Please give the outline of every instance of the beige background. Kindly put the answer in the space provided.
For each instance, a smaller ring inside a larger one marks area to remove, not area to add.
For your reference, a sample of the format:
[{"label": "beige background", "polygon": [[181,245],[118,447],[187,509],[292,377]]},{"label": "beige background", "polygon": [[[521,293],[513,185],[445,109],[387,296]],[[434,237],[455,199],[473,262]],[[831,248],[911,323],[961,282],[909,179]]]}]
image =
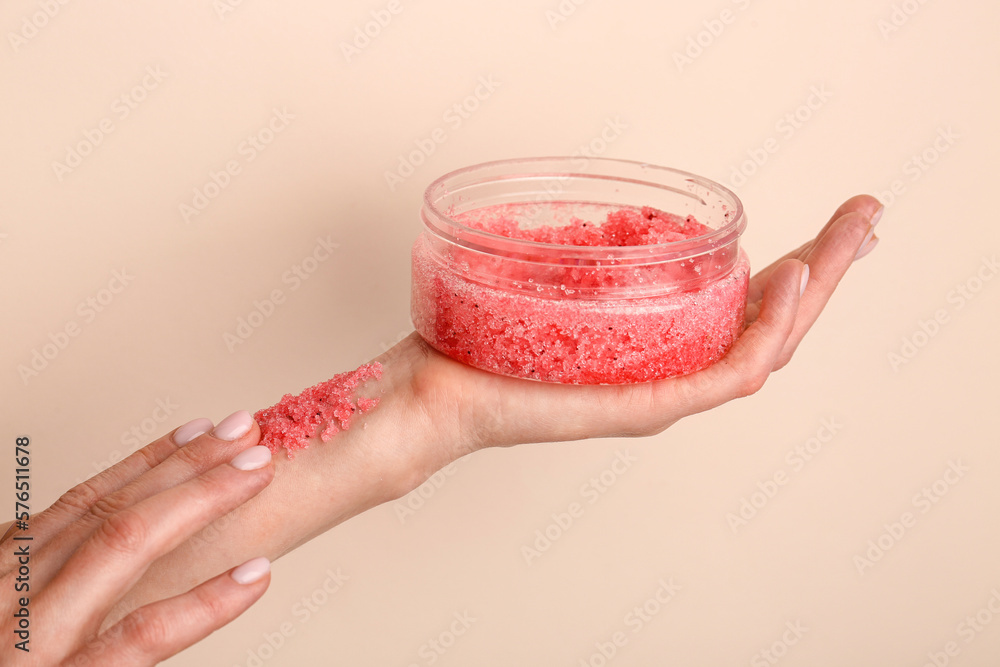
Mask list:
[{"label": "beige background", "polygon": [[[775,647],[782,665],[922,665],[953,640],[958,655],[937,658],[959,666],[995,665],[1000,652],[1000,620],[986,606],[1000,586],[1000,457],[996,427],[1000,282],[987,262],[1000,248],[995,209],[1000,7],[987,1],[809,3],[781,0],[698,3],[563,1],[567,20],[552,24],[559,0],[519,0],[493,5],[445,0],[400,0],[399,11],[366,48],[348,59],[341,48],[387,3],[228,1],[154,3],[11,0],[1,10],[0,261],[4,443],[25,432],[33,438],[36,507],[112,461],[132,427],[153,437],[199,415],[218,420],[238,408],[254,408],[374,357],[408,330],[409,247],[417,233],[422,188],[447,170],[490,159],[575,152],[600,136],[609,121],[627,125],[602,154],[678,167],[731,183],[734,169],[769,145],[768,160],[736,188],[751,217],[745,244],[757,268],[812,235],[841,201],[854,193],[898,189],[879,229],[881,246],[854,268],[791,365],[755,396],[686,420],[656,438],[520,447],[465,459],[405,522],[393,504],[369,511],[276,563],[269,594],[240,619],[170,665],[430,665],[424,646],[466,610],[477,620],[434,665],[602,665],[597,646],[622,630],[627,638],[610,665],[773,665],[757,652],[781,641],[788,622],[808,628],[795,645]],[[249,339],[230,352],[222,336],[276,287],[289,297]],[[583,500],[586,513],[530,565],[520,552],[572,502]],[[383,174],[439,126],[448,138],[393,192]],[[638,459],[594,504],[586,504],[579,487],[610,465],[619,449]],[[340,247],[294,292],[280,278],[327,236]],[[779,470],[789,477],[751,520],[734,532],[726,518]],[[189,223],[179,211],[231,159],[240,173]],[[38,375],[23,379],[18,369],[71,321],[81,329]],[[625,615],[655,595],[661,577],[683,587],[638,633]],[[916,518],[879,561],[860,572],[856,560],[907,510]],[[295,117],[252,162],[238,147],[268,124],[276,107]],[[53,165],[103,123],[114,129],[61,181]],[[475,92],[481,76],[500,84],[459,127],[445,121],[446,110]],[[786,455],[816,436],[829,418],[843,426],[797,471]],[[122,268],[134,278],[99,313],[83,310]],[[945,476],[951,461],[967,469],[933,505],[913,497]],[[336,568],[350,578],[333,596],[317,593]],[[703,52],[680,68],[674,57],[700,39]],[[948,320],[927,337],[920,326],[937,313]],[[266,643],[285,624],[293,630],[275,651]],[[325,603],[304,615],[300,600],[314,595]],[[11,455],[0,456],[0,480],[10,480]],[[979,631],[963,623],[983,609]],[[782,119],[798,112],[794,133]]]}]

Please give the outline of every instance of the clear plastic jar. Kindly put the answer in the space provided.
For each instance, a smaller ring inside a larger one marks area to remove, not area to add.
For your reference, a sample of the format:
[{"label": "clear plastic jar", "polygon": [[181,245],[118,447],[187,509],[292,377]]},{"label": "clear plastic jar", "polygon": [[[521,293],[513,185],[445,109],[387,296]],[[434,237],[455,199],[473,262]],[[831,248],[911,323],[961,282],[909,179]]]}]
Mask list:
[{"label": "clear plastic jar", "polygon": [[[730,190],[707,179],[673,169],[629,161],[566,157],[510,160],[472,166],[442,176],[427,188],[421,213],[425,229],[413,247],[411,315],[416,329],[430,345],[452,358],[494,373],[552,382],[586,384],[643,382],[698,371],[722,357],[743,329],[750,264],[738,244],[747,222],[741,202]],[[502,214],[524,229],[586,224],[601,225],[611,212],[648,206],[707,226],[693,238],[646,245],[568,245],[506,236],[470,222]]]}]

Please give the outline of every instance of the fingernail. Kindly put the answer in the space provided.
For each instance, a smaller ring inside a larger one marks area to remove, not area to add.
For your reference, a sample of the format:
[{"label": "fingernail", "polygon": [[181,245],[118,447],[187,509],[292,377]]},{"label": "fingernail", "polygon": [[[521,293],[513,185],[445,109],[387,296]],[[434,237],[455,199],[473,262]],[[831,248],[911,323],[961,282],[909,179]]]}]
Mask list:
[{"label": "fingernail", "polygon": [[246,434],[252,426],[253,420],[250,414],[245,409],[234,413],[227,417],[214,428],[213,435],[221,440],[234,440]]},{"label": "fingernail", "polygon": [[174,442],[179,446],[183,446],[202,434],[206,433],[214,427],[212,421],[206,418],[197,418],[183,425],[176,430],[173,435]]},{"label": "fingernail", "polygon": [[270,462],[272,457],[270,449],[266,446],[258,445],[243,451],[232,459],[231,465],[237,469],[246,471],[255,470],[264,467]]},{"label": "fingernail", "polygon": [[874,235],[874,227],[871,227],[868,232],[857,253],[853,261],[856,261],[862,257],[866,254],[872,249],[868,247]]},{"label": "fingernail", "polygon": [[239,566],[232,571],[231,576],[233,580],[240,584],[245,585],[253,583],[260,579],[270,571],[270,561],[264,557],[259,557],[250,560]]},{"label": "fingernail", "polygon": [[858,251],[854,261],[856,261],[864,257],[872,251],[877,245],[880,239],[878,237],[874,237]]},{"label": "fingernail", "polygon": [[878,223],[882,217],[885,210],[885,206],[883,204],[872,216],[870,219],[870,225],[874,228]]},{"label": "fingernail", "polygon": [[804,264],[801,274],[800,285],[800,298],[803,296],[808,284],[809,277],[810,271],[808,264]]}]

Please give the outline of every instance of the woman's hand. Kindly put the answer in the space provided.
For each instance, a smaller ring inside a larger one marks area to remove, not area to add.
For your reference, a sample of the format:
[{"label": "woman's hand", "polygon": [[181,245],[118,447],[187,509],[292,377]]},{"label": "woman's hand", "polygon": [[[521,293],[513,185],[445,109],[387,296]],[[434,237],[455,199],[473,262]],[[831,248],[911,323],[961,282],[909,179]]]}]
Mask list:
[{"label": "woman's hand", "polygon": [[747,328],[722,360],[692,375],[637,385],[587,386],[548,384],[495,375],[461,364],[431,349],[415,334],[401,344],[421,347],[427,358],[419,397],[427,404],[427,413],[460,416],[451,440],[459,445],[455,457],[481,447],[614,436],[643,436],[660,432],[682,418],[757,392],[770,374],[784,366],[819,315],[852,262],[870,252],[878,241],[873,232],[883,207],[871,196],[858,196],[846,201],[813,239],[752,276],[748,292]]},{"label": "woman's hand", "polygon": [[[877,241],[871,231],[882,205],[863,195],[845,202],[817,237],[756,274],[751,280],[746,330],[723,359],[703,371],[683,377],[638,385],[590,386],[547,384],[495,375],[457,362],[433,350],[414,333],[377,359],[384,366],[382,379],[362,387],[360,394],[380,397],[379,406],[325,444],[316,438],[292,460],[276,455],[277,478],[263,493],[159,560],[111,615],[111,623],[140,605],[190,589],[198,581],[260,553],[275,559],[358,513],[404,496],[452,461],[481,447],[623,435],[648,435],[661,431],[683,417],[758,391],[770,373],[786,364],[853,261],[869,251]],[[255,424],[240,439],[244,447],[257,443],[259,432]],[[219,453],[207,448],[196,456],[218,461]],[[807,266],[809,273],[804,293],[799,294]],[[325,367],[315,374],[321,378],[331,373]]]},{"label": "woman's hand", "polygon": [[12,524],[0,544],[0,585],[6,594],[0,597],[0,665],[152,665],[179,652],[236,618],[264,594],[270,580],[268,559],[256,558],[210,579],[187,592],[134,609],[111,627],[102,630],[111,609],[128,593],[152,563],[210,523],[253,498],[272,481],[274,471],[269,450],[247,439],[233,442],[251,431],[259,435],[248,412],[234,414],[216,427],[207,419],[195,420],[145,447],[119,464],[70,490],[48,509],[30,518],[27,531]]}]

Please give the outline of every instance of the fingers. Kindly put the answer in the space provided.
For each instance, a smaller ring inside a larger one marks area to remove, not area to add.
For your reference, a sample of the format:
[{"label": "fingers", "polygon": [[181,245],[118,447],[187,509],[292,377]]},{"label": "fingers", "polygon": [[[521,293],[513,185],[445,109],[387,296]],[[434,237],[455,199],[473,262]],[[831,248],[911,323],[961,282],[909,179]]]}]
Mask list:
[{"label": "fingers", "polygon": [[103,664],[154,665],[191,646],[238,617],[262,596],[270,583],[270,564],[266,558],[256,558],[230,571],[207,581],[186,593],[139,608],[103,633],[75,656],[68,663]]},{"label": "fingers", "polygon": [[119,463],[107,469],[66,493],[47,511],[53,514],[62,513],[62,518],[77,519],[87,511],[96,499],[107,496],[158,465],[180,447],[213,428],[212,422],[204,417],[191,421],[135,452]]},{"label": "fingers", "polygon": [[[807,261],[808,255],[817,244],[821,243],[827,234],[841,218],[850,213],[857,213],[868,219],[872,219],[882,208],[881,203],[873,197],[866,195],[859,195],[849,199],[841,205],[816,236],[812,239],[756,273],[751,279],[748,297],[750,304],[758,301],[771,274],[777,266],[787,259],[797,259],[801,261]],[[879,220],[875,219],[874,225]]]},{"label": "fingers", "polygon": [[794,327],[776,364],[775,370],[782,368],[788,362],[808,331],[818,318],[841,280],[854,261],[871,251],[878,242],[870,218],[859,212],[850,212],[838,218],[804,259],[810,267],[810,280],[802,299]]},{"label": "fingers", "polygon": [[[259,432],[250,414],[245,411],[237,411],[222,421],[208,434],[201,429],[212,422],[206,419],[190,428],[181,427],[179,440],[186,444],[173,447],[173,452],[158,464],[121,487],[91,502],[89,508],[45,544],[45,558],[36,569],[35,578],[41,585],[47,583],[82,542],[108,518],[121,510],[132,506],[167,489],[183,483],[229,460],[239,452],[258,443]],[[143,467],[137,463],[129,471],[138,471]]]},{"label": "fingers", "polygon": [[[35,549],[41,549],[53,537],[72,525],[89,511],[96,501],[122,488],[166,459],[180,447],[199,435],[212,429],[213,425],[210,420],[202,418],[193,420],[135,452],[118,463],[66,492],[51,507],[30,518],[31,533]],[[0,554],[0,571],[8,571],[10,564],[7,560],[8,554]]]},{"label": "fingers", "polygon": [[[795,322],[804,267],[800,261],[788,260],[775,269],[765,291],[760,317],[743,333],[723,359],[708,368],[688,376],[635,385],[595,386],[547,386],[545,394],[555,404],[538,410],[545,403],[535,400],[521,400],[518,410],[522,415],[527,406],[536,411],[526,421],[531,435],[516,434],[514,442],[560,439],[567,440],[594,437],[649,435],[660,431],[685,416],[713,408],[734,398],[755,393],[770,373]],[[519,383],[527,391],[534,389],[534,384]]]},{"label": "fingers", "polygon": [[872,230],[871,236],[866,243],[862,245],[854,259],[855,262],[859,260],[871,252],[879,242],[879,238],[874,235],[874,230]]},{"label": "fingers", "polygon": [[811,273],[806,275],[807,268],[797,260],[786,260],[775,268],[765,288],[759,318],[746,329],[727,354],[717,363],[699,372],[683,377],[663,381],[664,411],[673,403],[675,411],[679,406],[682,415],[704,411],[736,398],[752,394],[759,390],[775,366],[795,325],[800,304],[800,292],[805,276],[812,283]]},{"label": "fingers", "polygon": [[[870,220],[874,218],[884,208],[882,203],[877,199],[869,195],[856,195],[843,203],[832,216],[817,236],[819,240],[833,227],[837,220],[849,213],[857,213]],[[872,221],[873,225],[877,224],[878,218]]]},{"label": "fingers", "polygon": [[76,551],[42,593],[36,607],[39,617],[65,618],[58,635],[46,638],[53,644],[94,635],[113,604],[130,589],[153,561],[169,552],[212,521],[246,502],[270,483],[274,473],[269,449],[262,446],[255,446],[239,454],[229,463],[220,465],[200,476],[141,501],[110,516]]}]

